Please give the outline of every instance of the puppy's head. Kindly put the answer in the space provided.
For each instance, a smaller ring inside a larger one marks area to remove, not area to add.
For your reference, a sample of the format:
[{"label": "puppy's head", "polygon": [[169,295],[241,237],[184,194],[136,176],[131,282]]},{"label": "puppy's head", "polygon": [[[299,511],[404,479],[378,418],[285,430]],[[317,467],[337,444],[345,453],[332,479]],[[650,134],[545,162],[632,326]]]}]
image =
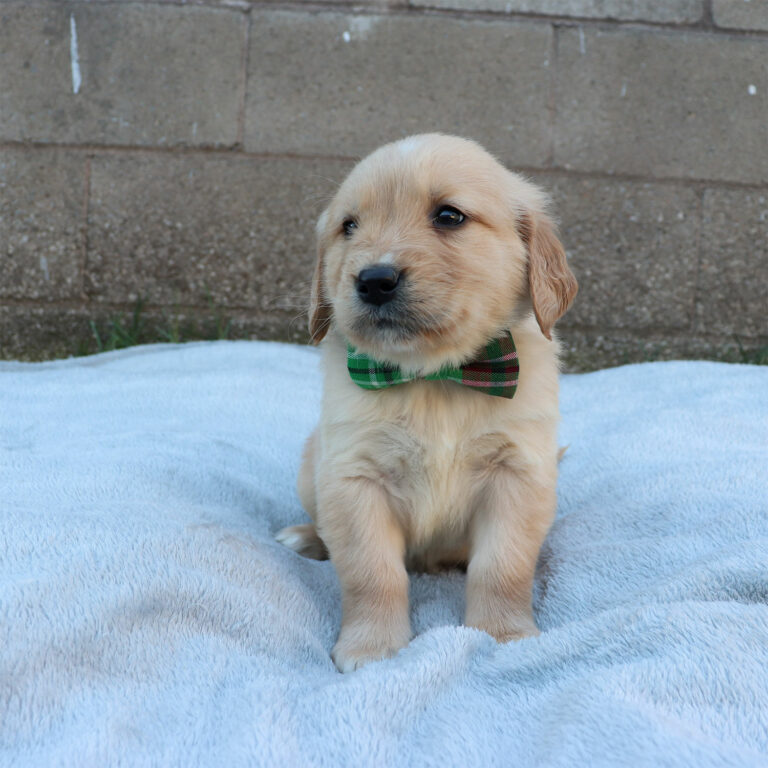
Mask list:
[{"label": "puppy's head", "polygon": [[332,321],[350,343],[374,357],[414,371],[429,372],[447,364],[460,364],[532,309],[547,339],[556,320],[568,309],[578,287],[566,263],[565,254],[546,212],[546,198],[536,187],[506,169],[474,142],[454,137],[432,134],[415,136],[380,148],[355,167],[317,223],[318,251],[310,310],[310,332],[315,343],[323,337]]}]

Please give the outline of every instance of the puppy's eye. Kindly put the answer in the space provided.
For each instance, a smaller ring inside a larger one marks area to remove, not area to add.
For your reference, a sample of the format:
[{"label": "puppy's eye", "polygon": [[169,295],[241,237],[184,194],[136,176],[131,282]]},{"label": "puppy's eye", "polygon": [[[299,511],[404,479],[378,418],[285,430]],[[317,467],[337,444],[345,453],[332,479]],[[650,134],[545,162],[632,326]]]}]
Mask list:
[{"label": "puppy's eye", "polygon": [[343,221],[342,227],[344,235],[347,238],[351,236],[354,230],[358,228],[357,222],[353,218],[349,218]]},{"label": "puppy's eye", "polygon": [[438,208],[433,216],[432,221],[433,225],[440,229],[454,228],[460,226],[466,219],[465,215],[454,207],[445,205]]}]

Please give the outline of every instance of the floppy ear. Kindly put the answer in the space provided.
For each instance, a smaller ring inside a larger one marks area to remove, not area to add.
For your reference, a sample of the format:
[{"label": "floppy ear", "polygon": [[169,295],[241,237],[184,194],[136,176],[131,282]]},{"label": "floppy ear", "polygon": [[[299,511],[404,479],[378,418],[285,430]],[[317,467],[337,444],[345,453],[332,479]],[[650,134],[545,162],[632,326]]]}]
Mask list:
[{"label": "floppy ear", "polygon": [[323,339],[327,332],[332,316],[332,309],[325,292],[324,268],[325,239],[324,234],[325,224],[327,220],[327,212],[322,213],[316,225],[317,241],[317,256],[311,290],[309,312],[309,330],[311,343],[317,344]]},{"label": "floppy ear", "polygon": [[546,214],[539,212],[524,212],[520,217],[518,224],[520,235],[527,248],[528,254],[528,286],[535,316],[543,334],[547,339],[551,339],[551,330],[556,321],[568,310],[578,290],[578,284],[567,263],[564,249],[556,234],[554,224]]}]

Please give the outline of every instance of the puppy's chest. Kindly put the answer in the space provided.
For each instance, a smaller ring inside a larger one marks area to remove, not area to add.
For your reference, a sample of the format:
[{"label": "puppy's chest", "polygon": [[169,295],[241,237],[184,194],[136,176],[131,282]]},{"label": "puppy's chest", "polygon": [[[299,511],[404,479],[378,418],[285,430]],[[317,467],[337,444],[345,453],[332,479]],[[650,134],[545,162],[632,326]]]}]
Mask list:
[{"label": "puppy's chest", "polygon": [[466,425],[445,422],[438,425],[401,421],[377,426],[370,436],[368,457],[397,511],[404,519],[413,543],[426,542],[435,537],[443,537],[446,531],[462,534],[487,474],[487,467],[509,442],[508,437],[500,432],[480,429],[468,429]]}]

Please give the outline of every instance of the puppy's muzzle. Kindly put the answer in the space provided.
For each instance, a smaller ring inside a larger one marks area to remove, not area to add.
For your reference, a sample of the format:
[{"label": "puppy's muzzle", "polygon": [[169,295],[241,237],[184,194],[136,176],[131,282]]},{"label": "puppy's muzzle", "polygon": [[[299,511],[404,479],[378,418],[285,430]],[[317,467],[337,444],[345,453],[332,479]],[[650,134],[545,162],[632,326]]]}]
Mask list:
[{"label": "puppy's muzzle", "polygon": [[359,297],[365,303],[380,306],[393,300],[397,294],[401,275],[395,268],[385,265],[375,265],[359,271],[356,281],[356,290]]}]

